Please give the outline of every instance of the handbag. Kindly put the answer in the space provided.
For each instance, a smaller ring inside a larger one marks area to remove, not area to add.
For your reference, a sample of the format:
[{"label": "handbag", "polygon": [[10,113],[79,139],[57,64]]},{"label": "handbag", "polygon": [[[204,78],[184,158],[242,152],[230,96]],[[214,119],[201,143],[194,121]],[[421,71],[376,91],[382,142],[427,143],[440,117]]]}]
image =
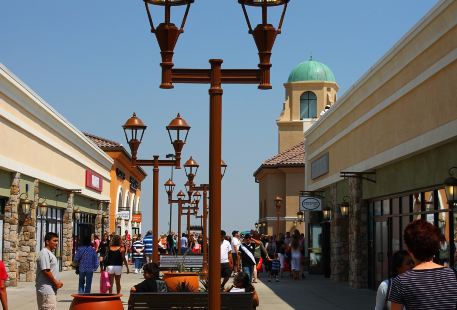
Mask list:
[{"label": "handbag", "polygon": [[256,268],[258,272],[261,271],[262,271],[263,258],[261,257],[259,260],[258,264],[257,264]]}]

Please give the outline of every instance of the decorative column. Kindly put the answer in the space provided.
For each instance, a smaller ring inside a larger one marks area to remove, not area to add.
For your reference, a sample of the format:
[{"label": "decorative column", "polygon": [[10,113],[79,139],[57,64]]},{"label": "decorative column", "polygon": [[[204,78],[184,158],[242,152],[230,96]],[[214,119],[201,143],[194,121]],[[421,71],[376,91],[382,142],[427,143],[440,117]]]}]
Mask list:
[{"label": "decorative column", "polygon": [[348,219],[343,217],[337,202],[337,184],[332,184],[330,187],[330,196],[328,202],[328,204],[332,211],[332,221],[330,229],[331,239],[330,237],[331,247],[330,251],[331,259],[331,279],[340,282],[347,282],[348,280]]},{"label": "decorative column", "polygon": [[99,202],[98,207],[97,213],[95,221],[95,234],[99,236],[100,240],[102,239],[102,224],[103,206],[103,202]]},{"label": "decorative column", "polygon": [[[111,204],[109,203],[108,202],[106,209],[106,215],[109,217],[103,222],[104,228],[104,232],[108,232],[109,233],[111,232],[110,227],[110,208]],[[102,236],[101,237],[102,239]]]},{"label": "decorative column", "polygon": [[37,208],[39,201],[39,180],[35,179],[34,182],[34,192],[33,203],[30,208],[30,214],[21,214],[19,224],[18,231],[19,245],[18,249],[19,273],[19,282],[32,282],[35,280],[36,258],[36,220]]},{"label": "decorative column", "polygon": [[62,257],[62,268],[64,271],[72,269],[71,265],[72,261],[73,237],[73,220],[74,198],[74,193],[68,193],[67,207],[64,213],[63,222],[63,234]]},{"label": "decorative column", "polygon": [[20,191],[20,180],[21,174],[17,172],[13,174],[13,180],[10,189],[10,197],[5,207],[5,214],[3,238],[3,259],[9,279],[5,282],[7,286],[17,286],[18,278],[17,280],[18,271],[17,267],[18,231],[18,218],[19,220],[18,210]]},{"label": "decorative column", "polygon": [[351,207],[349,213],[349,286],[356,288],[366,288],[368,285],[368,246],[367,209],[362,199],[362,179],[359,177],[352,177],[348,179],[349,181],[349,189],[351,200]]}]

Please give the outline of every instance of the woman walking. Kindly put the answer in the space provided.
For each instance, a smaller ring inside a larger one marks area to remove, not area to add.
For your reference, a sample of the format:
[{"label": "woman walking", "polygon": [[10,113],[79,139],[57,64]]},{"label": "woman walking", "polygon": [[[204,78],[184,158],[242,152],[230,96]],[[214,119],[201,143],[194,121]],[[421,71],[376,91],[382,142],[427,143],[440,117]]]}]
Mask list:
[{"label": "woman walking", "polygon": [[109,275],[110,283],[109,293],[112,294],[113,286],[115,279],[116,285],[117,294],[119,294],[121,290],[121,283],[120,283],[122,272],[122,267],[125,263],[127,269],[127,273],[129,273],[129,269],[127,261],[125,257],[126,250],[124,246],[121,246],[121,237],[118,235],[114,235],[112,239],[108,248],[107,256],[105,258],[105,264],[107,271]]},{"label": "woman walking", "polygon": [[418,309],[425,310],[442,310],[455,309],[457,302],[457,286],[456,271],[450,268],[434,263],[433,259],[440,247],[440,232],[438,228],[424,220],[420,219],[414,221],[407,225],[404,232],[404,240],[408,251],[415,264],[414,268],[396,277],[392,281],[392,287],[388,299],[391,303],[391,310],[402,310],[403,307],[409,310],[414,310]]},{"label": "woman walking", "polygon": [[388,299],[392,284],[392,279],[401,274],[407,271],[412,269],[414,267],[414,263],[408,252],[404,250],[396,251],[392,256],[391,263],[391,268],[390,272],[391,278],[384,281],[380,284],[377,291],[376,300],[375,310],[391,309]]},{"label": "woman walking", "polygon": [[79,281],[78,294],[86,293],[86,294],[90,293],[91,289],[93,274],[97,269],[99,265],[98,256],[94,249],[91,245],[91,236],[83,236],[81,239],[81,244],[78,248],[73,262],[75,265],[79,265]]},{"label": "woman walking", "polygon": [[105,271],[106,269],[104,262],[104,260],[107,254],[109,245],[109,235],[106,231],[103,236],[103,238],[100,243],[99,249],[99,253],[100,257],[99,256],[100,265],[100,269],[101,271]]},{"label": "woman walking", "polygon": [[299,234],[298,236],[294,234],[292,240],[291,245],[291,249],[290,254],[291,252],[291,267],[292,275],[294,280],[299,280],[299,278],[301,267],[301,252],[300,247]]}]

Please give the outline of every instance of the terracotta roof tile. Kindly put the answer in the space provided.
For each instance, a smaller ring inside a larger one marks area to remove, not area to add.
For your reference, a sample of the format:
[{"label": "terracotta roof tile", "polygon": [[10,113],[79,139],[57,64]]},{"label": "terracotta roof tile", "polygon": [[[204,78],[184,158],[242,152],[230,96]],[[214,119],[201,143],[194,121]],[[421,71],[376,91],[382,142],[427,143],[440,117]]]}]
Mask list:
[{"label": "terracotta roof tile", "polygon": [[123,147],[122,145],[117,142],[100,137],[86,132],[84,132],[85,135],[99,147],[104,150],[111,149],[118,149]]},{"label": "terracotta roof tile", "polygon": [[297,166],[305,164],[304,159],[305,154],[304,141],[294,146],[289,149],[282,152],[263,162],[262,166],[266,167],[273,166]]}]

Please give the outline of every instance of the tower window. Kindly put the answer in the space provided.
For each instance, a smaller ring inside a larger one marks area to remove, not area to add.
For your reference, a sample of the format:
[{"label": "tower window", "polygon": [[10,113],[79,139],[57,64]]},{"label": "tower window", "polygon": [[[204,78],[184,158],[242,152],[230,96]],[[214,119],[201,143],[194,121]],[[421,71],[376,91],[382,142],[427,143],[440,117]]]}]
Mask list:
[{"label": "tower window", "polygon": [[317,99],[316,95],[312,92],[307,92],[303,93],[300,98],[300,119],[315,118],[317,117]]}]

